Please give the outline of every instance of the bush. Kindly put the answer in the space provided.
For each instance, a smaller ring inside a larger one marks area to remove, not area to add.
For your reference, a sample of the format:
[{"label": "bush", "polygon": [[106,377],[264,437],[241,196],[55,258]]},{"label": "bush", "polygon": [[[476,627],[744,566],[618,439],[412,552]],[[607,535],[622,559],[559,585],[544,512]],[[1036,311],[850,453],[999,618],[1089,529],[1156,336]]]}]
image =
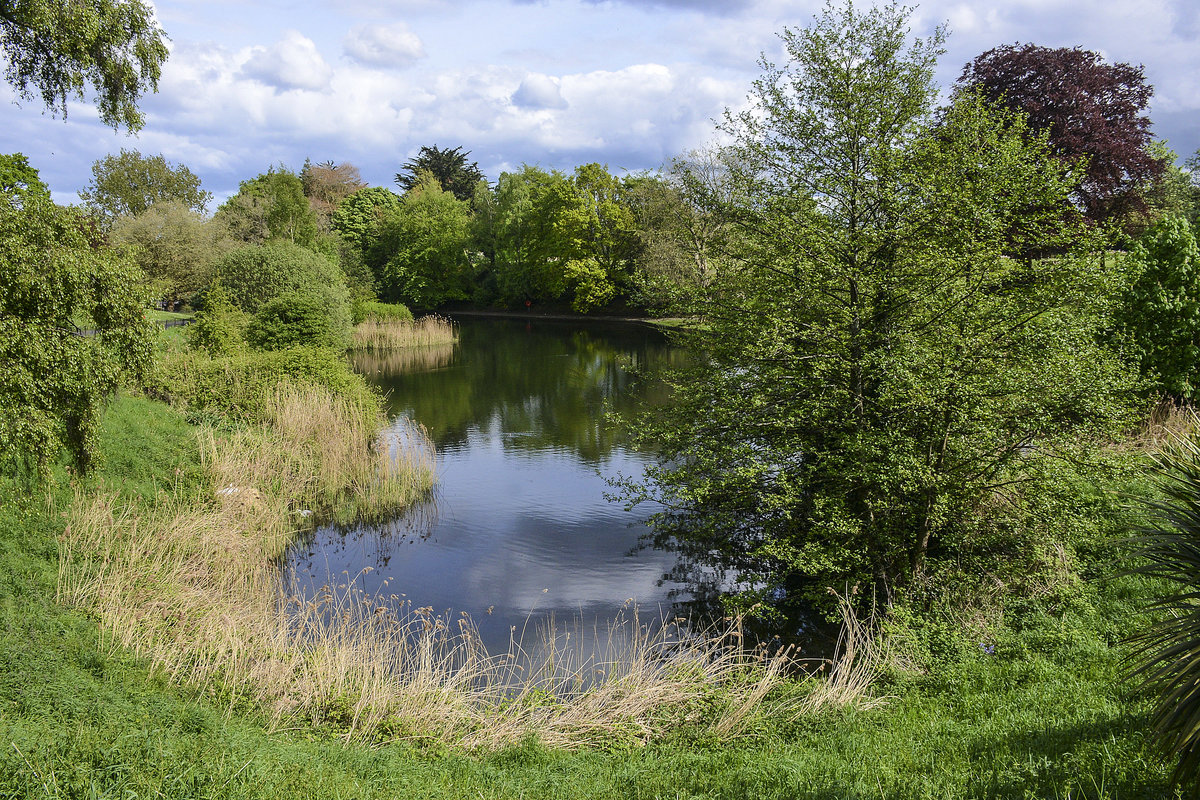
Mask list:
[{"label": "bush", "polygon": [[306,295],[319,299],[328,318],[332,345],[344,348],[349,342],[351,327],[349,294],[344,276],[340,269],[321,256],[307,249],[287,243],[277,242],[261,246],[248,246],[232,252],[218,263],[216,270],[223,284],[227,287],[233,304],[252,315],[272,300],[287,295]]},{"label": "bush", "polygon": [[278,350],[297,345],[309,345],[331,347],[343,346],[344,340],[339,331],[332,328],[330,316],[321,298],[308,294],[293,293],[275,298],[262,306],[248,325],[246,336],[252,347],[265,350]]},{"label": "bush", "polygon": [[245,314],[232,304],[229,294],[220,281],[216,279],[204,294],[201,311],[187,330],[186,337],[190,348],[203,351],[212,356],[226,355],[244,349],[246,321]]},{"label": "bush", "polygon": [[369,414],[379,414],[382,407],[379,398],[359,375],[353,372],[344,355],[332,349],[312,347],[294,347],[275,351],[246,351],[211,359],[195,352],[165,355],[147,388],[149,394],[186,410],[193,416],[215,417],[234,422],[262,422],[264,418],[264,398],[282,382],[299,382],[323,387],[349,400]]},{"label": "bush", "polygon": [[376,320],[381,322],[394,321],[412,322],[414,318],[410,310],[402,304],[373,301],[365,301],[355,305],[355,320],[356,324],[368,319]]}]

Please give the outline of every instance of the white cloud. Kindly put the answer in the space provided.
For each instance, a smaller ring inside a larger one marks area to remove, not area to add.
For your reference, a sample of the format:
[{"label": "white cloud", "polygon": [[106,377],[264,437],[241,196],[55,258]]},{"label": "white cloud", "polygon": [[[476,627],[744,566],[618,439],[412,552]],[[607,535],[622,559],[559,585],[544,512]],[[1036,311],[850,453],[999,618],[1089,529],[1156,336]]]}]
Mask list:
[{"label": "white cloud", "polygon": [[360,25],[351,30],[343,40],[343,49],[348,56],[362,64],[384,67],[406,67],[427,56],[420,38],[401,22],[393,25]]},{"label": "white cloud", "polygon": [[517,90],[512,96],[512,101],[516,106],[535,109],[567,109],[568,104],[561,94],[560,84],[558,80],[547,75],[534,73],[527,76],[521,83]]},{"label": "white cloud", "polygon": [[334,72],[321,55],[313,41],[295,30],[289,30],[284,33],[284,38],[269,47],[256,47],[251,49],[251,55],[242,68],[242,73],[267,85],[286,90],[291,89],[320,90],[327,87]]}]

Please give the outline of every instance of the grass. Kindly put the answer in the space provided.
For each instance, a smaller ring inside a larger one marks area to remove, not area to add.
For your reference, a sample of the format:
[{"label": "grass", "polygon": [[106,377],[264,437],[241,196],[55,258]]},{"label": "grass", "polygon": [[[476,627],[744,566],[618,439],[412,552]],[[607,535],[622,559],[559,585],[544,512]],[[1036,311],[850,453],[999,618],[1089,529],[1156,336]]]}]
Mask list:
[{"label": "grass", "polygon": [[166,321],[177,320],[194,319],[196,315],[192,312],[171,312],[152,309],[146,311],[146,318],[153,321]]},{"label": "grass", "polygon": [[432,315],[411,322],[400,319],[386,319],[368,318],[354,328],[351,350],[384,351],[402,348],[434,346],[452,344],[457,338],[457,333],[452,322],[444,318]]}]

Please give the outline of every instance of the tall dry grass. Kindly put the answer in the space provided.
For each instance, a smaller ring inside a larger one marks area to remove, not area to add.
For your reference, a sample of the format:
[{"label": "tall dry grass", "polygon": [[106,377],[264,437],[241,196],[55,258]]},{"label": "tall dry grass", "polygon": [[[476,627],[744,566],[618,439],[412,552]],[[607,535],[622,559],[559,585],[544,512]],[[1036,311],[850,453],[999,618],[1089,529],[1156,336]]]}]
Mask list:
[{"label": "tall dry grass", "polygon": [[1169,398],[1163,398],[1151,412],[1134,441],[1136,447],[1152,453],[1160,451],[1164,446],[1195,434],[1200,425],[1195,408],[1185,403]]},{"label": "tall dry grass", "polygon": [[[417,431],[408,432],[408,448],[372,446],[373,425],[320,389],[279,389],[269,400],[271,425],[218,438],[207,433],[201,442],[213,492],[205,502],[165,496],[153,507],[118,504],[112,495],[78,496],[61,543],[59,599],[94,612],[113,643],[143,655],[175,681],[201,687],[230,705],[265,711],[279,725],[333,725],[351,739],[428,739],[474,747],[497,747],[534,735],[546,744],[563,748],[645,741],[682,722],[708,727],[723,737],[738,736],[771,707],[767,700],[796,663],[787,649],[771,656],[744,646],[737,627],[701,634],[676,625],[646,625],[634,609],[584,648],[579,634],[550,627],[530,644],[517,636],[506,653],[488,653],[468,617],[450,618],[402,603],[400,596],[372,597],[357,591],[352,580],[326,588],[311,600],[283,582],[277,560],[307,509],[352,501],[369,512],[413,500],[430,484],[429,451]],[[858,648],[802,709],[805,713],[867,691],[868,674]]]},{"label": "tall dry grass", "polygon": [[397,319],[384,320],[369,318],[355,326],[351,344],[351,350],[385,351],[402,348],[431,346],[451,344],[457,340],[457,331],[452,321],[435,315],[430,315],[411,322]]}]

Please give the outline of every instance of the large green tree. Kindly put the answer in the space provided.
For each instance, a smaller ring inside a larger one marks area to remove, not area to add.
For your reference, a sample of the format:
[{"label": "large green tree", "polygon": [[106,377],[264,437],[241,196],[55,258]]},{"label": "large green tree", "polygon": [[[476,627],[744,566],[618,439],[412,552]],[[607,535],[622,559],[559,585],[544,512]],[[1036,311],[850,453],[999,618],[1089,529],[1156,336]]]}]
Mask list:
[{"label": "large green tree", "polygon": [[1200,252],[1194,231],[1182,216],[1169,216],[1152,225],[1135,243],[1128,256],[1129,283],[1115,317],[1119,329],[1127,338],[1133,354],[1156,391],[1179,399],[1193,400],[1200,389]]},{"label": "large green tree", "polygon": [[181,203],[168,201],[157,203],[136,216],[123,216],[114,221],[109,240],[114,244],[130,246],[136,259],[153,283],[156,296],[171,299],[186,299],[203,289],[211,280],[215,263],[239,243],[229,238],[224,227]]},{"label": "large green tree", "polygon": [[379,187],[367,187],[359,190],[341,200],[332,215],[331,226],[348,244],[365,255],[370,249],[378,237],[380,222],[389,213],[399,208],[401,201],[400,196],[385,188]]},{"label": "large green tree", "polygon": [[13,207],[21,207],[27,199],[38,198],[48,200],[50,196],[49,189],[40,179],[38,171],[29,164],[27,159],[21,152],[12,154],[0,154],[0,200]]},{"label": "large green tree", "polygon": [[[808,29],[783,31],[784,64],[764,62],[746,113],[728,115],[723,127],[733,146],[727,190],[703,200],[733,230],[718,243],[727,267],[695,309],[710,325],[693,336],[700,359],[677,380],[675,401],[651,421],[659,461],[631,491],[666,506],[653,520],[657,536],[724,570],[746,604],[797,612],[824,597],[824,588],[864,582],[885,599],[942,563],[953,563],[979,541],[1004,552],[1011,568],[1028,574],[1045,548],[1044,531],[1018,542],[1038,487],[1082,429],[1101,430],[1122,408],[1124,373],[1117,359],[1096,344],[1097,303],[1109,294],[1095,258],[1081,249],[1082,232],[1063,228],[1059,207],[1075,188],[1041,138],[1026,135],[1022,119],[966,94],[935,115],[933,74],[942,36],[908,42],[905,11],[895,4],[861,11],[849,4],[827,7]],[[1065,255],[1036,265],[1010,257],[1033,240],[1058,244]]]},{"label": "large green tree", "polygon": [[66,116],[68,98],[85,99],[85,87],[91,85],[101,120],[114,128],[124,126],[133,131],[142,127],[143,117],[135,105],[146,91],[156,91],[162,65],[168,56],[165,34],[156,21],[152,5],[136,0],[0,0],[0,50],[6,62],[5,77],[23,99],[39,98],[51,112]]},{"label": "large green tree", "polygon": [[212,197],[212,193],[202,189],[200,178],[184,165],[173,165],[161,155],[145,156],[135,150],[122,149],[119,154],[106,156],[93,164],[91,182],[78,194],[87,207],[99,215],[110,220],[120,216],[142,214],[156,203],[165,202],[179,203],[203,215]]},{"label": "large green tree", "polygon": [[460,201],[469,201],[473,198],[476,186],[484,177],[476,162],[467,162],[470,151],[464,152],[462,147],[440,149],[436,144],[431,147],[422,146],[417,156],[405,163],[402,171],[395,176],[395,182],[406,191],[410,191],[423,182],[423,173],[429,173],[436,179],[444,190],[450,192]]},{"label": "large green tree", "polygon": [[307,198],[300,177],[284,167],[272,168],[268,171],[240,184],[239,191],[218,208],[215,218],[227,227],[233,237],[249,243],[261,243],[273,240],[280,240],[311,248],[316,246],[319,233],[318,219]]},{"label": "large green tree", "polygon": [[[145,320],[145,276],[132,260],[99,244],[85,218],[73,209],[58,208],[45,197],[28,196],[20,207],[0,202],[0,363],[0,452],[21,457],[45,470],[65,444],[79,469],[86,472],[94,463],[97,423],[104,404],[124,377],[137,377],[148,366],[154,339],[153,327]],[[76,324],[85,324],[94,332],[83,336]]]},{"label": "large green tree", "polygon": [[470,206],[443,189],[433,176],[426,173],[424,179],[404,196],[399,206],[384,217],[380,224],[379,236],[368,255],[368,262],[375,272],[381,297],[419,309],[432,309],[450,300],[466,299],[472,276],[472,265],[467,251],[472,239]]}]

